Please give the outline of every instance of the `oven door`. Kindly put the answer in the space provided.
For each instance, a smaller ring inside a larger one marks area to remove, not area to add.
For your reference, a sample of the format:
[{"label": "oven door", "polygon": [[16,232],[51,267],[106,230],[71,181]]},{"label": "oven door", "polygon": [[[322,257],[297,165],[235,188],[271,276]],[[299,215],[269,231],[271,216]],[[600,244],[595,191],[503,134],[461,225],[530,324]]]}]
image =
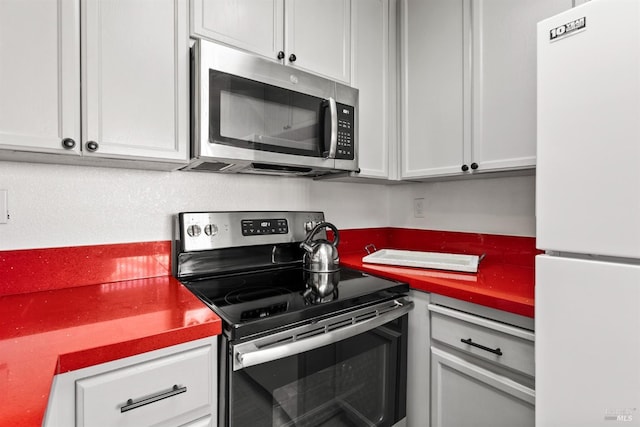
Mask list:
[{"label": "oven door", "polygon": [[233,427],[246,426],[310,426],[399,426],[404,422],[406,409],[407,312],[413,308],[412,302],[403,299],[385,303],[376,308],[358,311],[285,332],[236,345],[231,345],[229,355],[234,355],[227,363],[225,403],[221,410],[221,424]]}]

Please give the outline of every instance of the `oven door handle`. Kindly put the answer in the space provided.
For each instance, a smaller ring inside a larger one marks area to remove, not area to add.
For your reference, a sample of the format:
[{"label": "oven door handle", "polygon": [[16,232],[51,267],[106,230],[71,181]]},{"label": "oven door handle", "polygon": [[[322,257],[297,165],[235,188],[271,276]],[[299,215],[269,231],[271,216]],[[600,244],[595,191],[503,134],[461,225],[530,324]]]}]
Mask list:
[{"label": "oven door handle", "polygon": [[393,309],[356,323],[350,323],[343,327],[294,341],[258,348],[254,343],[250,342],[237,345],[234,351],[233,371],[291,356],[332,344],[379,327],[408,313],[414,306],[414,302],[404,299],[394,301],[395,305]]}]

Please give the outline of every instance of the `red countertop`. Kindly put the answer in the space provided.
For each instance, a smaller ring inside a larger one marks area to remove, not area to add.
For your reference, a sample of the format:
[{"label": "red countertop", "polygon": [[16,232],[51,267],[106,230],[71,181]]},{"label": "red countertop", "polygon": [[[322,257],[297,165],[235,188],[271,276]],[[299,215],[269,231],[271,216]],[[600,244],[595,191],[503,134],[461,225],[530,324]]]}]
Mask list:
[{"label": "red countertop", "polygon": [[0,252],[0,312],[2,316],[0,327],[0,426],[38,426],[42,423],[54,375],[218,334],[221,330],[221,320],[168,272],[170,242],[152,242],[127,245],[110,245]]},{"label": "red countertop", "polygon": [[[41,426],[54,375],[221,333],[221,321],[214,313],[170,275],[170,241],[125,244],[10,251],[0,251],[0,382],[0,426]],[[340,264],[385,277],[408,282],[412,288],[440,294],[533,318],[534,308],[534,257],[538,252],[533,238],[392,228],[340,230]],[[366,264],[362,263],[366,245],[371,243],[379,249],[401,249],[485,255],[477,274]]]},{"label": "red countertop", "polygon": [[[409,283],[413,289],[434,293],[533,318],[534,314],[534,257],[540,252],[535,250],[535,238],[495,235],[386,228],[360,230],[345,230],[340,232],[341,239],[339,245],[340,263],[345,266],[355,268],[384,277]],[[480,263],[477,274],[363,263],[362,257],[368,255],[364,248],[370,242],[378,249],[397,249],[479,255],[486,254]]]}]

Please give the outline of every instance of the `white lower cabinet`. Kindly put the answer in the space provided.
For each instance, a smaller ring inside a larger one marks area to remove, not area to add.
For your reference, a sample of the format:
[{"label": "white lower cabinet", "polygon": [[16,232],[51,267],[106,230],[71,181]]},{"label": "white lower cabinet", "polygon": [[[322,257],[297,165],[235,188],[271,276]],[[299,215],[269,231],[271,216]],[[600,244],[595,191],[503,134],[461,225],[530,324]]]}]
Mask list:
[{"label": "white lower cabinet", "polygon": [[429,306],[431,329],[430,364],[431,370],[430,389],[431,427],[526,427],[535,425],[535,380],[533,320],[497,310],[459,301],[447,306],[453,300],[434,296]]},{"label": "white lower cabinet", "polygon": [[414,303],[414,309],[409,313],[408,342],[407,395],[407,427],[424,427],[428,425],[429,415],[430,371],[430,334],[428,305],[430,300],[430,294],[413,290],[409,293]]},{"label": "white lower cabinet", "polygon": [[217,349],[214,338],[208,338],[62,374],[55,377],[43,426],[74,425],[78,427],[91,427],[112,426],[127,427],[156,426],[180,426],[199,427],[215,425],[217,406]]},{"label": "white lower cabinet", "polygon": [[208,416],[201,419],[191,422],[190,422],[179,427],[212,427],[217,425],[218,424],[214,423],[214,419],[212,416]]},{"label": "white lower cabinet", "polygon": [[431,351],[432,381],[432,426],[468,427],[526,427],[535,425],[534,406],[535,396],[533,390],[512,380],[507,377],[482,368],[470,361],[460,358],[434,347]]}]

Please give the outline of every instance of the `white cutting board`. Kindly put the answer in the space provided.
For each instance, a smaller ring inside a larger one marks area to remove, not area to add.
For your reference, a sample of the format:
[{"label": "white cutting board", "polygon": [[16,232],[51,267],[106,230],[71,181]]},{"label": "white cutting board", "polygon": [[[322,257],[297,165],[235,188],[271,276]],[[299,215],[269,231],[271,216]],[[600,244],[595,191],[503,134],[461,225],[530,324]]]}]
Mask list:
[{"label": "white cutting board", "polygon": [[382,249],[361,258],[364,263],[382,264],[413,267],[468,272],[477,272],[478,265],[480,256],[474,255],[467,255],[444,253],[388,249]]}]

